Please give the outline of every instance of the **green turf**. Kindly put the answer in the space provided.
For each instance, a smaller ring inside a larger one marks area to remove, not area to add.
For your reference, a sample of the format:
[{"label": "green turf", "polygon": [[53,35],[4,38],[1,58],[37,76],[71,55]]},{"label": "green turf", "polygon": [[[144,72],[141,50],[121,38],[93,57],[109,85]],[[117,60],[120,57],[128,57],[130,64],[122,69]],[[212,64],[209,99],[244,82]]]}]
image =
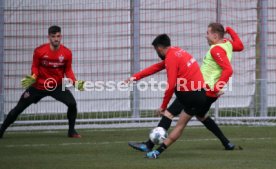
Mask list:
[{"label": "green turf", "polygon": [[158,160],[143,159],[144,153],[135,151],[127,146],[127,141],[142,140],[147,137],[148,129],[141,129],[87,130],[79,130],[83,137],[80,139],[72,139],[65,137],[67,131],[49,132],[6,132],[4,139],[0,139],[0,169],[72,169],[98,169],[96,168],[108,169],[184,169],[276,169],[276,127],[247,127],[225,126],[221,129],[231,138],[234,143],[243,147],[243,150],[228,151],[224,151],[218,140],[215,139],[213,135],[204,128],[200,127],[188,127],[185,131],[181,139],[164,152]]}]

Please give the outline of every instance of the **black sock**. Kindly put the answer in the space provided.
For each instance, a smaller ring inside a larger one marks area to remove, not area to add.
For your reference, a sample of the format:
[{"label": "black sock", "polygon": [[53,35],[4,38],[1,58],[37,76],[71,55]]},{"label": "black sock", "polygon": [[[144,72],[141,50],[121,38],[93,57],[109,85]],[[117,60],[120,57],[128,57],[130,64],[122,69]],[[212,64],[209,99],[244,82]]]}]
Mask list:
[{"label": "black sock", "polygon": [[4,131],[1,127],[0,129],[0,138],[2,138],[4,133]]},{"label": "black sock", "polygon": [[149,149],[152,149],[154,146],[154,144],[150,139],[146,142],[145,143]]},{"label": "black sock", "polygon": [[168,130],[170,128],[172,120],[165,116],[162,116],[162,117],[158,125],[158,127],[162,127],[166,130]]},{"label": "black sock", "polygon": [[76,106],[69,106],[68,108],[67,117],[69,121],[69,133],[74,133],[75,131],[75,123],[77,115],[77,111]]},{"label": "black sock", "polygon": [[4,133],[7,128],[17,119],[18,115],[22,112],[20,108],[22,107],[19,106],[17,106],[11,110],[8,114],[1,127],[1,132]]},{"label": "black sock", "polygon": [[163,143],[158,147],[160,148],[157,148],[157,151],[161,153],[168,147]]},{"label": "black sock", "polygon": [[74,133],[75,132],[74,125],[75,127],[74,121],[69,121],[69,128],[68,132],[70,133]]},{"label": "black sock", "polygon": [[[158,127],[162,127],[166,130],[168,130],[170,128],[172,120],[166,117],[167,116],[162,116],[162,117],[158,125]],[[145,144],[146,144],[148,148],[152,149],[154,147],[154,143],[149,139]]]},{"label": "black sock", "polygon": [[229,140],[227,139],[219,128],[217,124],[216,124],[214,120],[209,117],[208,117],[203,121],[202,122],[205,126],[208,129],[216,136],[217,136],[224,146],[226,146],[229,142]]}]

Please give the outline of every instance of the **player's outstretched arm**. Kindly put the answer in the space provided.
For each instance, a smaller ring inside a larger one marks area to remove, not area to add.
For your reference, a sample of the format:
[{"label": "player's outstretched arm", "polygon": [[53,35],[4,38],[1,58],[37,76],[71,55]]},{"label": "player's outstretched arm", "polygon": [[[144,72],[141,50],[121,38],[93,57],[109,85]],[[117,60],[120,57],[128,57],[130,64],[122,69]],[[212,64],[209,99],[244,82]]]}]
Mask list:
[{"label": "player's outstretched arm", "polygon": [[141,79],[156,73],[164,69],[165,69],[165,62],[163,61],[158,63],[157,63],[150,66],[146,68],[141,71],[134,74],[130,77],[125,80],[124,81],[125,84],[128,84],[134,82],[132,81],[137,81]]},{"label": "player's outstretched arm", "polygon": [[225,28],[226,32],[231,36],[232,40],[231,42],[233,47],[233,51],[242,51],[244,48],[244,46],[241,40],[238,35],[232,28],[228,26],[228,27]]},{"label": "player's outstretched arm", "polygon": [[137,73],[136,73],[133,75],[131,76],[135,78],[135,81],[137,81],[141,79],[156,73],[164,69],[165,69],[165,62],[163,61],[158,63],[157,63],[150,66]]}]

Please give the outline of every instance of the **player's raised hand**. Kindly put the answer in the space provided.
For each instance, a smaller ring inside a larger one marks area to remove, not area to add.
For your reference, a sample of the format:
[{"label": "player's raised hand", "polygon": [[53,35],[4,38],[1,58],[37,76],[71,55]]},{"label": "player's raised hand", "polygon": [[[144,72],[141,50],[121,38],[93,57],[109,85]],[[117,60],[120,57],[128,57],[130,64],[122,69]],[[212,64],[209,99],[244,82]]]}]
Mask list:
[{"label": "player's raised hand", "polygon": [[27,88],[31,86],[32,84],[36,82],[36,79],[34,75],[26,75],[21,81],[21,83],[22,87],[26,89]]},{"label": "player's raised hand", "polygon": [[80,91],[84,91],[84,85],[85,81],[81,80],[77,80],[75,83],[75,87]]},{"label": "player's raised hand", "polygon": [[230,30],[231,32],[232,28],[228,26],[226,27],[225,28],[225,32],[228,33],[229,33]]}]

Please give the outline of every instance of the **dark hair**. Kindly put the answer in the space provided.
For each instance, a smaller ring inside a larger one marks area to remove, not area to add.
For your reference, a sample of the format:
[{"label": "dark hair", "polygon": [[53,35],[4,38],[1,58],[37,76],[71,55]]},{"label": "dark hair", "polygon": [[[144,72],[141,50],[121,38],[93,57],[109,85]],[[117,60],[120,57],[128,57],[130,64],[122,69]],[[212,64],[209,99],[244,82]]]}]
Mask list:
[{"label": "dark hair", "polygon": [[217,33],[221,39],[222,37],[223,39],[225,32],[223,25],[219,23],[211,23],[207,26],[211,28],[212,33]]},{"label": "dark hair", "polygon": [[48,29],[48,34],[50,35],[51,34],[55,34],[59,32],[60,34],[61,32],[61,28],[59,26],[53,25],[54,26],[50,26]]},{"label": "dark hair", "polygon": [[169,36],[166,34],[161,34],[159,35],[153,40],[152,45],[155,47],[161,46],[163,47],[167,47],[171,46],[171,42]]}]

